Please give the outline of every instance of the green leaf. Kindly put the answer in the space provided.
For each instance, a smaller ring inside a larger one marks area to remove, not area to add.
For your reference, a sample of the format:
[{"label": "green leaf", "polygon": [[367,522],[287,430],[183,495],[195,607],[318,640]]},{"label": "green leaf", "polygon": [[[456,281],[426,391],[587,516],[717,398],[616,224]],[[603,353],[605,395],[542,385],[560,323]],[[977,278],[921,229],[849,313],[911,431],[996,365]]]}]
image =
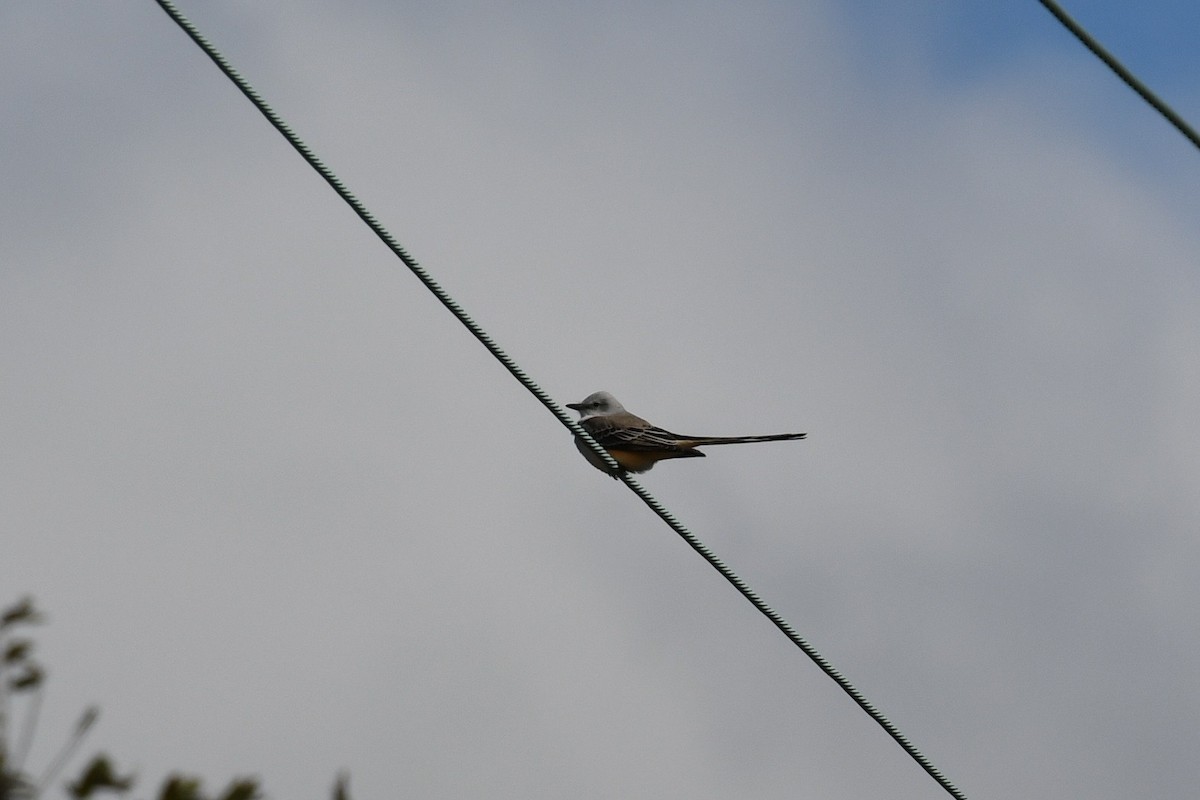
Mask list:
[{"label": "green leaf", "polygon": [[82,800],[91,796],[94,792],[105,789],[119,793],[128,791],[135,781],[132,775],[122,776],[117,774],[107,756],[101,754],[96,756],[74,784],[67,787],[72,797]]},{"label": "green leaf", "polygon": [[23,774],[8,771],[3,769],[2,759],[0,759],[0,798],[21,798],[34,796],[34,786]]},{"label": "green leaf", "polygon": [[201,780],[185,777],[181,775],[174,774],[166,781],[159,796],[160,800],[203,800],[200,790]]},{"label": "green leaf", "polygon": [[258,782],[254,779],[241,779],[233,781],[220,800],[255,800],[261,796],[258,790]]},{"label": "green leaf", "polygon": [[10,687],[14,692],[18,692],[37,687],[42,682],[44,675],[41,669],[35,665],[26,664],[23,673],[15,676],[10,681]]},{"label": "green leaf", "polygon": [[349,776],[348,772],[341,772],[337,777],[334,788],[333,800],[350,800],[349,792],[348,788]]},{"label": "green leaf", "polygon": [[34,609],[32,598],[27,596],[4,611],[0,618],[0,631],[18,623],[34,624],[41,621],[41,615]]},{"label": "green leaf", "polygon": [[32,640],[24,639],[18,639],[10,642],[5,649],[3,659],[6,664],[14,664],[27,658],[32,649],[33,645]]}]

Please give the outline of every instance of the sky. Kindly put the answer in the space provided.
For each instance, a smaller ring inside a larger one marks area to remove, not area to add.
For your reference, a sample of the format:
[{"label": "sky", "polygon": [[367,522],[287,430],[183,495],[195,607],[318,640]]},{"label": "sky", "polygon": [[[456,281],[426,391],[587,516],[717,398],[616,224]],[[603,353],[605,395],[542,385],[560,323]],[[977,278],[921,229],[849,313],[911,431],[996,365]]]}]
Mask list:
[{"label": "sky", "polygon": [[[993,4],[315,2],[180,4],[187,14],[420,263],[561,404],[604,388],[653,423],[691,435],[809,432],[808,440],[724,448],[657,467],[640,481],[839,669],[969,797],[1186,797],[1200,781],[1200,414],[1199,154],[1033,2]],[[0,7],[0,604],[31,594],[48,616],[35,638],[50,679],[28,768],[39,773],[88,704],[103,710],[82,754],[102,750],[136,774],[144,797],[173,769],[200,776],[213,791],[236,776],[257,775],[271,798],[325,797],[342,769],[355,797],[931,798],[943,792],[875,723],[626,489],[580,459],[567,433],[420,285],[154,3],[49,2]],[[1072,2],[1067,9],[1188,120],[1200,122],[1200,12],[1193,3]]]}]

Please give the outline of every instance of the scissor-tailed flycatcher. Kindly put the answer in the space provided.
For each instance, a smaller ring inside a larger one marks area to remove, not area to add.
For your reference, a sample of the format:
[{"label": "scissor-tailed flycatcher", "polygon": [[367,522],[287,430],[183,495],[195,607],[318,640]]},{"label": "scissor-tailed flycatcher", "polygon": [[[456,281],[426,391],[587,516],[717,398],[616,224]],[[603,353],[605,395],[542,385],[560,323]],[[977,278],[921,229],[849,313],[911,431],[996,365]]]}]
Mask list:
[{"label": "scissor-tailed flycatcher", "polygon": [[[682,436],[652,425],[645,420],[629,412],[608,392],[600,391],[592,394],[579,403],[567,403],[567,407],[578,411],[581,415],[580,424],[616,461],[624,471],[639,473],[649,470],[660,460],[676,458],[704,457],[705,453],[695,449],[699,446],[804,439],[807,433],[735,437],[704,437]],[[610,466],[581,439],[576,436],[576,446],[592,465],[604,472],[612,474]]]}]

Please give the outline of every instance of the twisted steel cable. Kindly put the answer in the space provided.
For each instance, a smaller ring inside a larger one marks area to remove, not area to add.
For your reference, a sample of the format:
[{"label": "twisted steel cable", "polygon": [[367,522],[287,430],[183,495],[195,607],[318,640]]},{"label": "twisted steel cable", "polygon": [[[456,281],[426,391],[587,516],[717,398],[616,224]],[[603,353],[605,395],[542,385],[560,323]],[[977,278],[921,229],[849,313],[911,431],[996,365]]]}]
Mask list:
[{"label": "twisted steel cable", "polygon": [[627,473],[622,472],[616,461],[532,379],[396,240],[344,184],[311,150],[224,57],[169,0],[155,0],[168,15],[201,49],[287,140],[293,147],[448,310],[475,336],[499,362],[571,432],[585,441],[641,500],[711,565],[842,689],[874,720],[944,789],[957,800],[966,800],[966,796],[939,771],[926,756],[852,684],[803,638],[741,578],[681,523],[668,509]]}]

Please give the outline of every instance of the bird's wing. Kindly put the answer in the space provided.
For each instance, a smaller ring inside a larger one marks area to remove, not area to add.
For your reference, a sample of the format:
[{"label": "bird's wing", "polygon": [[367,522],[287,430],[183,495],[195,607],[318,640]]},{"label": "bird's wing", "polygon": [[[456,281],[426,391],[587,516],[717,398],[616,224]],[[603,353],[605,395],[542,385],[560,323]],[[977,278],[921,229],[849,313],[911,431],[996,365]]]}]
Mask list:
[{"label": "bird's wing", "polygon": [[599,444],[607,449],[615,449],[629,451],[670,451],[681,452],[693,449],[682,444],[679,436],[656,426],[634,427],[603,417],[593,417],[586,421],[585,426],[588,431]]}]

